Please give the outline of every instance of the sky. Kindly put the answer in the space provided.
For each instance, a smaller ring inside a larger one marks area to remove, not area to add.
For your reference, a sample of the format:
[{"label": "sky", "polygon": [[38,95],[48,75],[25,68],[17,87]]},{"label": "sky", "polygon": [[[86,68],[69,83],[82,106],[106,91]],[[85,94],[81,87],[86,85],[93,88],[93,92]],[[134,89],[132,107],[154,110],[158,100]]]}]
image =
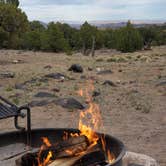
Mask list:
[{"label": "sky", "polygon": [[89,21],[124,20],[166,20],[166,0],[20,0],[20,6],[26,13],[30,21],[31,20],[39,20],[44,22],[57,21],[78,21],[80,22]]}]

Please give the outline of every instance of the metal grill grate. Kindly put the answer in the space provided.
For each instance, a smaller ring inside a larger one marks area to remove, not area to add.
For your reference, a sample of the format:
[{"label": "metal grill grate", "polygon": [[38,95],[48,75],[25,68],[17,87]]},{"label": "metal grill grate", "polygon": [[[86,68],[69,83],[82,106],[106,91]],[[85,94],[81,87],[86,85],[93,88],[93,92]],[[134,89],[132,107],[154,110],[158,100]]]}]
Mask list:
[{"label": "metal grill grate", "polygon": [[19,107],[18,107],[14,104],[9,101],[1,96],[0,97],[0,120],[2,119],[11,118],[9,117],[14,117],[14,123],[16,128],[20,130],[25,130],[25,128],[19,126],[18,123],[18,117],[20,117],[24,118],[25,116],[25,114],[20,111],[25,110],[27,111],[27,144],[30,145],[31,143],[31,116],[30,109],[27,105]]},{"label": "metal grill grate", "polygon": [[15,116],[19,115],[18,114],[16,107],[14,108],[15,107],[10,107],[1,103],[0,104],[0,119],[3,119]]}]

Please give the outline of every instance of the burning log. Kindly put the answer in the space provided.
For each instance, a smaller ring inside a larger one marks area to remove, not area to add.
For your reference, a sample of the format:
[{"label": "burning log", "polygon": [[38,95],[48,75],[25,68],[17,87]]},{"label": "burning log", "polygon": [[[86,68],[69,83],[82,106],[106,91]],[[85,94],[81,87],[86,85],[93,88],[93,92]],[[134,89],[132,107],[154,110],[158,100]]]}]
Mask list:
[{"label": "burning log", "polygon": [[60,142],[55,145],[52,145],[41,150],[37,150],[37,151],[32,153],[28,153],[24,155],[20,158],[16,160],[16,166],[38,166],[40,161],[41,164],[42,163],[47,159],[49,153],[51,153],[50,160],[53,161],[57,159],[68,157],[73,157],[85,151],[86,151],[89,146],[89,142],[87,137],[85,136],[77,136],[75,137],[71,137],[68,139]]},{"label": "burning log", "polygon": [[90,154],[94,152],[100,151],[99,145],[98,147],[97,145],[95,146],[90,147],[85,151],[76,156],[68,158],[62,159],[58,159],[53,162],[47,166],[60,166],[58,165],[63,166],[71,166],[73,165],[79,160],[83,157],[85,156],[83,155],[87,155]]}]

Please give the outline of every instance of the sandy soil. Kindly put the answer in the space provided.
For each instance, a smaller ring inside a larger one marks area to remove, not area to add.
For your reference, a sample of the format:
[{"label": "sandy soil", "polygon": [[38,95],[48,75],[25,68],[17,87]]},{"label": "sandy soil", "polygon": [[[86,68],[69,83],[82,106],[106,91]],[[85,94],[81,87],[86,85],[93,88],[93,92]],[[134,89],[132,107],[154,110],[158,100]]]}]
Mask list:
[{"label": "sandy soil", "polygon": [[[155,47],[150,51],[143,51],[132,53],[124,54],[109,50],[103,50],[97,51],[95,58],[82,56],[77,53],[71,56],[68,56],[64,54],[48,53],[34,52],[26,51],[0,50],[0,73],[8,71],[9,72],[14,72],[15,76],[14,78],[0,78],[0,94],[3,96],[20,105],[35,100],[42,100],[34,97],[37,92],[49,92],[55,95],[55,98],[64,97],[74,97],[85,104],[85,100],[77,95],[76,91],[81,87],[85,85],[86,79],[81,79],[81,76],[92,77],[94,81],[96,91],[100,92],[99,96],[95,97],[94,101],[100,105],[101,112],[104,125],[104,132],[101,128],[102,132],[108,133],[117,137],[123,141],[127,148],[131,151],[142,153],[149,155],[156,159],[160,164],[162,166],[166,165],[166,87],[166,83],[160,85],[160,83],[166,81],[166,46]],[[71,109],[65,109],[52,103],[42,107],[32,107],[32,128],[51,127],[59,128],[68,127],[78,128],[79,110]],[[38,81],[47,74],[57,72],[58,72],[63,74],[73,79],[66,79],[63,81],[52,79],[42,82]],[[0,120],[0,132],[14,130],[12,119]],[[76,74],[68,71],[68,68],[74,63],[78,63],[82,65],[84,69],[84,74]],[[14,84],[20,84],[35,78],[39,79],[36,81],[27,83],[23,89],[16,89]],[[118,86],[114,87],[107,85],[101,85],[106,80],[111,80]],[[98,75],[96,70],[112,70],[113,73]],[[21,120],[20,124],[24,125],[24,120]],[[55,92],[55,88],[60,90],[59,92]],[[92,71],[88,70],[90,67]]]}]

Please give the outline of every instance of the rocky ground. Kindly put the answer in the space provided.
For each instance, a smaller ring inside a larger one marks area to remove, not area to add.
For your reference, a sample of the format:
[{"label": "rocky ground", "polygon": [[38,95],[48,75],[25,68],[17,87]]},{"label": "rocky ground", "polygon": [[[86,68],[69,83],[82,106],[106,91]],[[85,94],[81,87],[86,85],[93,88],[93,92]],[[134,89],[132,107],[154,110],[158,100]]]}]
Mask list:
[{"label": "rocky ground", "polygon": [[[99,103],[105,130],[101,129],[101,131],[115,136],[122,140],[125,144],[128,150],[145,154],[157,159],[161,166],[166,166],[166,146],[165,142],[166,138],[166,46],[156,47],[149,51],[143,51],[123,54],[112,50],[101,50],[97,52],[95,57],[86,57],[76,53],[71,56],[63,54],[34,52],[26,51],[0,50],[0,94],[8,99],[18,105],[29,103],[32,109],[32,128],[53,127],[57,128],[70,127],[77,128],[79,117],[79,110],[87,106],[84,98],[78,96],[77,92],[80,88],[85,86],[88,79],[93,80],[95,88],[93,95],[94,102]],[[0,132],[14,130],[12,119],[0,120]],[[80,64],[84,70],[83,73],[76,73],[67,70],[73,64]],[[24,125],[24,120],[20,120],[20,124]]]}]

